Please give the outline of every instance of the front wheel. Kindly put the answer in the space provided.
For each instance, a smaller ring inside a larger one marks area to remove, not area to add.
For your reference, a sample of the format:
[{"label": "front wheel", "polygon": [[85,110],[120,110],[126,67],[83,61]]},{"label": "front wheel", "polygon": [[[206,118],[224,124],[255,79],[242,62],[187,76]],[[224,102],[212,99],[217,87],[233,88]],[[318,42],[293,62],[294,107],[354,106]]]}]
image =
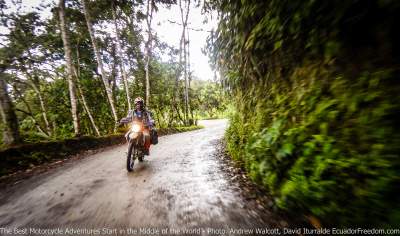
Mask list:
[{"label": "front wheel", "polygon": [[128,149],[127,160],[127,169],[129,172],[133,171],[135,156],[136,155],[135,150],[136,152],[133,142],[130,142]]}]

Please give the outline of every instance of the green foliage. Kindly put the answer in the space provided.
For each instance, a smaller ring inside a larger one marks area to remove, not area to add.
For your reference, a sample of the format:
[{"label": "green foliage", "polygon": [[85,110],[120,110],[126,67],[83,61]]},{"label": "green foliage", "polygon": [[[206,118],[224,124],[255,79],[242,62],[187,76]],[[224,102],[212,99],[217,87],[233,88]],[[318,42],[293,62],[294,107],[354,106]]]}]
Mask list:
[{"label": "green foliage", "polygon": [[344,226],[380,226],[389,227],[398,226],[400,214],[397,195],[400,182],[400,133],[398,122],[400,118],[399,73],[400,52],[397,45],[400,37],[395,25],[399,20],[400,5],[395,1],[335,1],[233,1],[225,0],[212,2],[212,6],[221,12],[221,20],[213,42],[209,49],[216,66],[225,74],[224,81],[233,92],[236,111],[231,117],[231,123],[226,133],[227,147],[233,158],[243,163],[253,180],[265,186],[274,195],[277,206],[287,210],[317,216],[325,225]]},{"label": "green foliage", "polygon": [[225,118],[228,111],[229,103],[228,104],[227,94],[223,90],[223,89],[218,83],[207,81],[192,81],[194,82],[192,86],[193,88],[191,92],[193,99],[191,105],[195,111],[198,119],[210,119]]},{"label": "green foliage", "polygon": [[[15,107],[23,143],[30,143],[70,139],[75,135],[72,120],[70,99],[63,45],[60,32],[59,13],[55,4],[44,5],[36,9],[18,11],[14,9],[24,8],[22,2],[15,2],[13,8],[10,3],[4,3],[0,12],[2,19],[0,26],[8,29],[0,37],[4,43],[0,47],[0,58],[1,56],[0,74],[6,76],[12,102]],[[113,4],[117,13],[116,21],[119,29],[122,48],[122,58],[128,78],[128,84],[131,101],[138,96],[145,97],[145,61],[143,43],[148,34],[142,30],[141,24],[146,18],[142,11],[145,7],[146,2],[130,0],[111,4],[111,1],[98,0],[88,2],[92,22],[96,27],[97,43],[105,66],[106,76],[112,90],[119,119],[128,114],[128,102],[121,72],[119,55],[117,56],[115,36],[104,30],[104,25],[114,25],[112,14]],[[65,15],[70,44],[73,65],[76,72],[75,82],[80,85],[81,91],[76,89],[77,106],[81,135],[97,135],[82,100],[83,95],[94,121],[102,136],[114,133],[115,123],[105,91],[104,85],[100,77],[85,18],[80,1],[66,1]],[[184,104],[184,83],[181,78],[175,85],[179,73],[178,50],[160,41],[156,34],[153,38],[150,66],[150,109],[156,122],[157,128],[164,128],[182,126],[185,122],[183,118]],[[193,125],[200,117],[221,115],[224,107],[221,87],[211,82],[197,83],[192,77],[192,72],[188,71],[194,85],[189,94],[191,110],[190,114]],[[52,7],[50,18],[40,16],[42,9]],[[155,5],[169,6],[173,1],[155,1]],[[0,120],[1,133],[4,126]],[[169,60],[164,61],[167,53]],[[164,54],[162,59],[160,53]]]},{"label": "green foliage", "polygon": [[173,128],[175,129],[179,132],[184,132],[191,131],[204,128],[204,126],[196,125],[192,125],[194,126],[187,126],[177,127]]}]

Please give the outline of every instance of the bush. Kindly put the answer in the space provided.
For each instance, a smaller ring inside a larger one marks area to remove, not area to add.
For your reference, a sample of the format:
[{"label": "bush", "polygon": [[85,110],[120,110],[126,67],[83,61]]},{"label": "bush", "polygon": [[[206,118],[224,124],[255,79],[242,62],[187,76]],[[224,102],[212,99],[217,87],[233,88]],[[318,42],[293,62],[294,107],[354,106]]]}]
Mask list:
[{"label": "bush", "polygon": [[399,226],[400,212],[400,203],[397,197],[398,187],[400,183],[400,132],[398,120],[400,120],[400,82],[398,65],[400,61],[399,41],[400,37],[395,25],[400,20],[399,13],[400,7],[397,1],[257,1],[236,1],[224,0],[214,4],[224,20],[220,22],[212,54],[217,65],[225,74],[224,80],[235,95],[236,112],[231,116],[231,124],[226,133],[227,147],[233,158],[243,163],[253,180],[265,186],[272,193],[278,206],[289,211],[316,216],[326,225],[341,226],[388,227]]}]

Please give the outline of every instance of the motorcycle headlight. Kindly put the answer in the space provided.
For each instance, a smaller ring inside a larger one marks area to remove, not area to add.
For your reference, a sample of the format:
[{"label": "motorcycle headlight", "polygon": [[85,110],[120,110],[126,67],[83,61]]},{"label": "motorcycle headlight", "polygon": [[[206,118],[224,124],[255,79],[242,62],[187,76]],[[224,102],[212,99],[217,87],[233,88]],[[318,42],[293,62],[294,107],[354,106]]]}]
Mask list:
[{"label": "motorcycle headlight", "polygon": [[141,128],[142,127],[138,124],[133,124],[131,128],[132,131],[135,132],[139,132]]}]

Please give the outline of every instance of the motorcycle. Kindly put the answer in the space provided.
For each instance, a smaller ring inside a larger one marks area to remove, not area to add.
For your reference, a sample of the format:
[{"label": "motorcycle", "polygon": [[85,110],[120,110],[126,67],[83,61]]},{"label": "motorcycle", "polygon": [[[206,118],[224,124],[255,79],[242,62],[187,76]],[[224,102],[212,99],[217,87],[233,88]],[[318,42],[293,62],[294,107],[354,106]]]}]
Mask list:
[{"label": "motorcycle", "polygon": [[124,118],[119,122],[122,124],[132,123],[131,124],[129,131],[126,133],[125,137],[129,143],[128,147],[127,160],[127,169],[129,172],[133,171],[134,163],[137,158],[139,162],[143,162],[145,153],[144,148],[145,140],[143,132],[145,127],[142,121],[138,119],[135,119],[131,122]]}]

